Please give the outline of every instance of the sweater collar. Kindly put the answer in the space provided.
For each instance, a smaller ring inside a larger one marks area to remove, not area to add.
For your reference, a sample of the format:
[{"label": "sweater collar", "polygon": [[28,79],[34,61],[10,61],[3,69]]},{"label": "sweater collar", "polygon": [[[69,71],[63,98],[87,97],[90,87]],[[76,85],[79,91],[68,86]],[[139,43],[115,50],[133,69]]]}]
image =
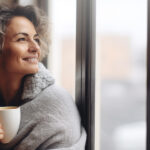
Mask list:
[{"label": "sweater collar", "polygon": [[54,78],[52,77],[50,71],[46,69],[42,63],[39,63],[39,71],[35,74],[26,76],[24,80],[24,85],[22,97],[21,99],[23,100],[27,99],[30,100],[34,98],[43,90],[47,87],[53,84],[54,84]]}]

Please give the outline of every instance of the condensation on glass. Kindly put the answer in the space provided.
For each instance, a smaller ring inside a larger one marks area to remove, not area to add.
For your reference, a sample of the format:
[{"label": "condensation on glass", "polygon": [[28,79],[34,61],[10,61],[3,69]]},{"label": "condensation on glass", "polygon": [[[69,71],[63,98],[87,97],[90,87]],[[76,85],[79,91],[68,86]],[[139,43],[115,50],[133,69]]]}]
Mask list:
[{"label": "condensation on glass", "polygon": [[56,80],[56,83],[62,86],[74,97],[75,97],[75,51],[76,28],[76,0],[50,0],[49,3],[49,16],[51,31],[51,38],[50,53],[48,59],[48,67],[54,76]]},{"label": "condensation on glass", "polygon": [[145,0],[97,0],[97,43],[96,54],[97,52],[96,71],[96,101],[98,104],[97,110],[99,110],[99,115],[96,116],[96,119],[100,119],[99,133],[100,135],[100,150],[144,150],[146,147],[146,127],[145,123],[146,115],[146,63],[147,19],[147,1]]}]

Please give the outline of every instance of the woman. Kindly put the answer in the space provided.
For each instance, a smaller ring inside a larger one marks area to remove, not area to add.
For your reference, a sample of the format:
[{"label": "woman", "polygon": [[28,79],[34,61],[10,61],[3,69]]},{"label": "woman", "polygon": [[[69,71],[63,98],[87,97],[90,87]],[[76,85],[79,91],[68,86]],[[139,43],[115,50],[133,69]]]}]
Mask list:
[{"label": "woman", "polygon": [[[53,149],[58,150],[84,150],[86,135],[84,130],[81,126],[80,119],[77,109],[69,94],[63,89],[57,86],[53,78],[49,72],[40,62],[47,53],[46,49],[47,35],[47,25],[46,20],[38,9],[32,6],[7,6],[1,5],[0,8],[0,105],[3,106],[13,105],[21,107],[21,124],[17,135],[10,143],[6,144],[0,143],[0,150],[49,150]],[[0,126],[0,139],[4,138],[5,134],[1,125]]]}]

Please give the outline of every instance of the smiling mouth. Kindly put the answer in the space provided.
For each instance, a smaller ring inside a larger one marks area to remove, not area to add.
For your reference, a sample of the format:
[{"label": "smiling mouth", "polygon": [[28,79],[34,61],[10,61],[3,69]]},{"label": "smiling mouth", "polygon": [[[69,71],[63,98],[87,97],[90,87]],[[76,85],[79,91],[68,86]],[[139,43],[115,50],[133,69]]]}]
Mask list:
[{"label": "smiling mouth", "polygon": [[30,63],[34,63],[34,64],[38,63],[38,58],[24,58],[23,60]]}]

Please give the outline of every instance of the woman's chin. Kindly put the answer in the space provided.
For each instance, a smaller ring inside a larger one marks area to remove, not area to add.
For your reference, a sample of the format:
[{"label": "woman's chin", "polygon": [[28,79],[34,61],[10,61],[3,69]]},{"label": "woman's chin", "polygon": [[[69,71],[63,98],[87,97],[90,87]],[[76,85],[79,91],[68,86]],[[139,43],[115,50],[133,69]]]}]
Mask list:
[{"label": "woman's chin", "polygon": [[25,71],[27,76],[27,74],[34,74],[38,72],[39,70],[38,64],[37,66],[31,67],[31,65],[28,69],[27,67],[27,70]]}]

